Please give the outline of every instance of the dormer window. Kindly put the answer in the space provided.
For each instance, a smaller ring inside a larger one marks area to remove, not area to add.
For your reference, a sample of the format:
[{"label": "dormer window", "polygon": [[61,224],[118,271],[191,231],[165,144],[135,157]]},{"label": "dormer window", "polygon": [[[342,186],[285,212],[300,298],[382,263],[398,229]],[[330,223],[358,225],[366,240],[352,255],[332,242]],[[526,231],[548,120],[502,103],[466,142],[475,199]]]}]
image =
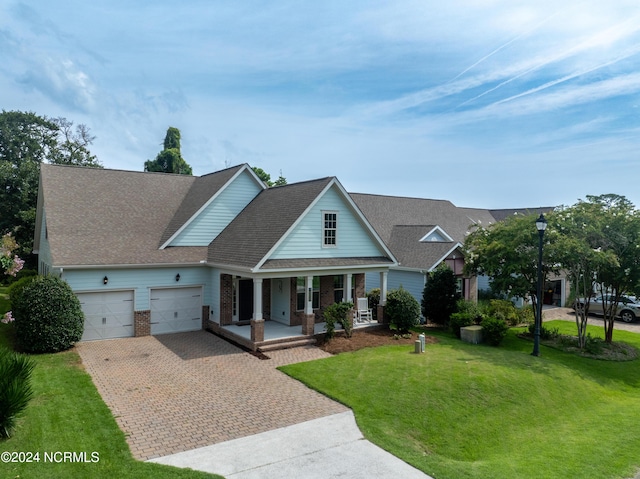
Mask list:
[{"label": "dormer window", "polygon": [[337,212],[333,211],[323,211],[323,247],[336,247],[337,243]]},{"label": "dormer window", "polygon": [[419,241],[424,242],[449,242],[453,241],[452,239],[444,230],[437,226],[435,226]]}]

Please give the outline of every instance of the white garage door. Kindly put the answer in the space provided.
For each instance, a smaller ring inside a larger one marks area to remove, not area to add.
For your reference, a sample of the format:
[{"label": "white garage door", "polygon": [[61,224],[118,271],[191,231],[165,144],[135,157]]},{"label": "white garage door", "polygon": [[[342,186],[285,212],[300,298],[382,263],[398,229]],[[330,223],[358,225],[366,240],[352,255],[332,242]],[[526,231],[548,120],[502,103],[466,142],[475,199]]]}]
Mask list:
[{"label": "white garage door", "polygon": [[159,289],[151,290],[150,300],[151,306],[151,334],[159,334],[198,330],[202,328],[202,321],[201,317],[202,305],[202,287],[190,287],[188,288],[181,288]]},{"label": "white garage door", "polygon": [[85,318],[85,325],[82,340],[108,339],[134,336],[134,312],[133,302],[134,296],[133,291],[112,291],[108,292],[77,293]]}]

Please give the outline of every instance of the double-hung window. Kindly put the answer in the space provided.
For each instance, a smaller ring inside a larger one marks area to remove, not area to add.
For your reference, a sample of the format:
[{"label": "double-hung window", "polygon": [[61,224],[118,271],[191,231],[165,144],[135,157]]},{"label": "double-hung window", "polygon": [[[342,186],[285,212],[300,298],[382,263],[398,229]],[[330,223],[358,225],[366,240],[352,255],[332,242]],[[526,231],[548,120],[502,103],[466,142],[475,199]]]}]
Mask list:
[{"label": "double-hung window", "polygon": [[323,247],[336,247],[337,243],[337,218],[338,214],[334,211],[323,211]]}]

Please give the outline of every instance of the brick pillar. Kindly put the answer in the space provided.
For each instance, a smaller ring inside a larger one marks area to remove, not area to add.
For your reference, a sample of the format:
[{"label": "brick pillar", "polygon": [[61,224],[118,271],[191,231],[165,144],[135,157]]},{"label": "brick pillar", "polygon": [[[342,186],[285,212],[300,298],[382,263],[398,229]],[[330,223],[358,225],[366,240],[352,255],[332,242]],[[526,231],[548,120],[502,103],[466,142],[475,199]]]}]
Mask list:
[{"label": "brick pillar", "polygon": [[141,311],[134,311],[134,333],[135,337],[147,336],[151,334],[150,329],[150,310],[145,310]]},{"label": "brick pillar", "polygon": [[203,305],[202,308],[202,329],[206,329],[209,327],[210,313],[210,306],[208,305]]},{"label": "brick pillar", "polygon": [[260,319],[256,320],[252,318],[250,322],[251,332],[251,341],[255,343],[256,342],[260,342],[264,341],[264,319]]},{"label": "brick pillar", "polygon": [[232,302],[233,300],[232,290],[233,286],[233,279],[232,275],[226,274],[220,274],[220,325],[223,326],[232,324],[233,306]]},{"label": "brick pillar", "polygon": [[388,318],[385,318],[385,315],[384,310],[385,310],[384,306],[379,304],[377,307],[377,319],[378,323],[383,324],[387,324],[388,322]]},{"label": "brick pillar", "polygon": [[310,336],[315,334],[315,329],[314,331],[315,323],[315,314],[304,314],[302,322],[302,334],[305,335]]}]

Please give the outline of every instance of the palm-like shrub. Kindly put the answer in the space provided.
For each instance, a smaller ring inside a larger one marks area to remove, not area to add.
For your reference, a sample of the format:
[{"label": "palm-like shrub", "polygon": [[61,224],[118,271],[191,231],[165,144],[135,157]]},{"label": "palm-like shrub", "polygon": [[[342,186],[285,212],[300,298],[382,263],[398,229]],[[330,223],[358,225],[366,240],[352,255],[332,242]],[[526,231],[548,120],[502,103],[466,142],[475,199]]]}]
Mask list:
[{"label": "palm-like shrub", "polygon": [[16,301],[12,300],[13,313],[15,317],[15,331],[18,347],[24,351],[34,353],[46,353],[62,351],[70,348],[73,344],[81,339],[84,326],[84,316],[78,299],[68,284],[61,279],[51,276],[40,276],[25,286]]},{"label": "palm-like shrub", "polygon": [[23,412],[32,396],[32,391],[30,382],[31,374],[35,364],[30,358],[24,355],[18,354],[4,347],[0,347],[0,438],[8,438],[15,427],[17,418]]}]

